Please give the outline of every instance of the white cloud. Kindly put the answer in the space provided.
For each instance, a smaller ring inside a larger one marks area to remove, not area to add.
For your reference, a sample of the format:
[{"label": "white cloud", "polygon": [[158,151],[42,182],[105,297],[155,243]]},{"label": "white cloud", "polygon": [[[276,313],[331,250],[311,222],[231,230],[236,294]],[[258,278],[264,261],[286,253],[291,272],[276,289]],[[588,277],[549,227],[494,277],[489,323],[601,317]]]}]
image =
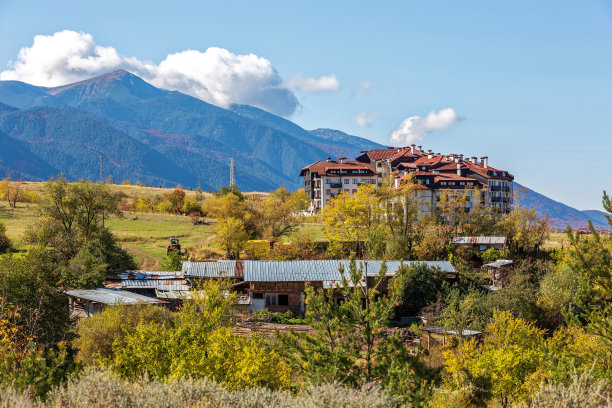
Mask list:
[{"label": "white cloud", "polygon": [[372,90],[372,83],[368,80],[363,80],[360,85],[362,91],[368,92]]},{"label": "white cloud", "polygon": [[373,120],[379,116],[378,112],[363,112],[352,116],[352,120],[358,125],[362,127],[367,127],[367,128],[371,127]]},{"label": "white cloud", "polygon": [[396,130],[391,133],[390,138],[391,143],[397,145],[408,145],[424,138],[427,134],[438,131],[444,130],[460,121],[460,118],[452,108],[445,108],[438,111],[431,111],[423,117],[417,116],[413,116],[408,118],[403,121]]},{"label": "white cloud", "polygon": [[82,80],[118,69],[125,69],[162,88],[179,91],[220,106],[226,107],[233,103],[253,105],[283,116],[291,115],[300,105],[292,89],[299,89],[306,92],[337,91],[340,87],[334,74],[318,78],[298,77],[286,84],[270,61],[254,54],[238,55],[222,48],[212,47],[204,51],[188,50],[168,55],[161,63],[157,64],[132,57],[121,56],[115,48],[97,45],[91,34],[66,30],[49,35],[36,35],[32,45],[21,49],[15,62],[10,63],[8,69],[0,73],[0,80],[17,80],[41,86],[57,86]]},{"label": "white cloud", "polygon": [[297,75],[287,84],[291,89],[295,89],[310,93],[323,92],[335,92],[339,90],[340,86],[335,74],[329,74],[331,75],[322,76],[318,78],[304,77]]}]

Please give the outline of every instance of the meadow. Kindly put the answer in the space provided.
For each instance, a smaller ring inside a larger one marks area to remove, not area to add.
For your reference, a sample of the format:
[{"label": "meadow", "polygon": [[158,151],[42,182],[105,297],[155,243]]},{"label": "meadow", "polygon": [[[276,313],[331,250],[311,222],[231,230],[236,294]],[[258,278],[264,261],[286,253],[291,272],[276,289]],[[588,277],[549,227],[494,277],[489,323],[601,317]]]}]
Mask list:
[{"label": "meadow", "polygon": [[[214,219],[204,218],[201,224],[194,225],[188,216],[157,213],[149,213],[125,211],[122,217],[114,217],[106,221],[106,225],[115,235],[120,245],[137,258],[139,268],[147,270],[157,270],[165,256],[170,238],[178,238],[183,248],[190,253],[216,258],[222,257],[222,253],[214,246]],[[10,208],[7,202],[3,201],[0,205],[0,219],[7,227],[7,235],[17,250],[24,250],[28,247],[22,240],[27,227],[37,222],[38,217],[35,203],[18,203],[15,209]],[[152,199],[157,196],[162,196],[174,189],[121,184],[122,185],[110,184],[112,192],[119,194],[132,201],[135,197],[145,195]],[[294,232],[302,229],[311,232],[316,240],[325,240],[323,226],[314,219],[308,219],[292,231],[281,237],[281,242],[289,242]],[[20,182],[21,188],[43,195],[44,182]],[[196,191],[184,190],[187,197],[195,198]],[[204,192],[201,197],[204,201],[213,194]],[[250,196],[260,196],[264,193],[245,193]]]}]

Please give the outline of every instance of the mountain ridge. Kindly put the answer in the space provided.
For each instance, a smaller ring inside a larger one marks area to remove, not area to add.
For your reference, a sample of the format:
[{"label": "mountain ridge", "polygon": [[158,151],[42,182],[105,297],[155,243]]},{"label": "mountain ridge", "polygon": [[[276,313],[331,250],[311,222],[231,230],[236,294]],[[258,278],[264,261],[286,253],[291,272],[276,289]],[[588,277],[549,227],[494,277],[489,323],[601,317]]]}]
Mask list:
[{"label": "mountain ridge", "polygon": [[[283,185],[291,190],[302,187],[299,172],[304,166],[329,156],[355,158],[361,151],[386,147],[375,142],[334,129],[319,128],[309,131],[286,119],[248,105],[232,105],[226,109],[178,92],[160,89],[123,69],[81,81],[56,87],[40,87],[17,81],[0,81],[0,171],[25,180],[42,180],[62,171],[71,179],[88,178],[96,181],[100,176],[100,156],[105,162],[103,178],[109,176],[117,182],[125,180],[151,185],[197,187],[213,191],[229,183],[229,158],[235,159],[237,185],[245,191],[268,191]],[[586,226],[590,217],[597,228],[607,228],[604,213],[595,211],[582,212],[526,188],[525,193],[517,202],[534,209],[542,216],[549,216],[554,227],[562,230],[568,223],[577,228]]]}]

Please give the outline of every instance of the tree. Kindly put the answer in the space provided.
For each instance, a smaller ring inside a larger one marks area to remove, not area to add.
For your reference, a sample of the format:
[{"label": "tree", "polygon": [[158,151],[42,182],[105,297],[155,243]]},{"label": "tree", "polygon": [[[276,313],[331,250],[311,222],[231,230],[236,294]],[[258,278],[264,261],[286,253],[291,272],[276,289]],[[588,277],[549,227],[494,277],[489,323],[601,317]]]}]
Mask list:
[{"label": "tree", "polygon": [[9,239],[6,235],[6,228],[4,224],[0,220],[0,254],[1,254],[8,251],[12,247],[11,243]]},{"label": "tree", "polygon": [[[571,245],[560,256],[559,262],[567,266],[583,279],[573,300],[577,308],[570,308],[565,314],[566,319],[575,325],[584,325],[588,332],[598,337],[602,347],[595,350],[597,358],[608,368],[608,373],[612,371],[612,309],[612,256],[610,248],[612,248],[612,239],[601,236],[594,228],[589,220],[590,237],[582,237],[579,233],[573,234],[570,227],[566,231]],[[603,206],[606,211],[612,211],[612,200],[604,190],[603,197]],[[608,221],[612,227],[612,219],[608,216]]]},{"label": "tree", "polygon": [[426,402],[430,396],[431,374],[423,366],[418,355],[411,355],[398,336],[385,334],[385,328],[399,294],[396,280],[388,282],[386,276],[386,267],[384,263],[377,275],[364,278],[363,264],[358,268],[353,258],[347,273],[340,267],[343,278],[340,286],[320,291],[308,286],[306,290],[306,319],[315,333],[299,333],[279,334],[285,356],[292,369],[301,374],[304,380],[315,382],[337,382],[356,387],[372,382],[379,383],[393,394],[402,396],[405,401],[417,406]]},{"label": "tree", "polygon": [[182,268],[183,256],[177,251],[170,251],[160,265],[161,270],[168,271],[180,271]]},{"label": "tree", "polygon": [[247,232],[245,230],[243,222],[239,219],[232,217],[219,219],[217,222],[216,229],[216,237],[215,241],[218,248],[224,250],[227,256],[231,259],[238,259],[241,250],[243,249],[244,245],[248,238]]},{"label": "tree", "polygon": [[498,228],[508,239],[511,250],[518,253],[525,253],[536,252],[545,242],[549,235],[549,225],[547,216],[542,218],[537,215],[534,209],[529,209],[520,206],[516,206],[511,212],[502,218],[498,224]]},{"label": "tree", "polygon": [[16,182],[10,182],[10,173],[7,177],[0,182],[0,198],[7,200],[9,207],[13,209],[16,208],[17,202],[20,201],[23,195],[20,184]]},{"label": "tree", "polygon": [[446,369],[449,375],[445,385],[456,390],[467,388],[474,390],[473,399],[487,399],[491,397],[497,399],[502,407],[506,408],[513,402],[527,402],[541,382],[546,378],[545,371],[546,352],[544,345],[544,331],[522,319],[513,317],[510,312],[495,310],[491,321],[487,327],[488,334],[483,343],[473,340],[460,345],[457,350],[444,351]]},{"label": "tree", "polygon": [[268,195],[261,205],[261,212],[262,230],[265,238],[267,236],[273,239],[277,239],[299,223],[299,219],[296,213],[299,211],[300,201],[299,197],[296,198],[297,193],[290,194],[286,189],[281,187]]},{"label": "tree", "polygon": [[381,222],[382,216],[382,208],[379,203],[379,199],[375,193],[375,188],[369,184],[362,184],[358,188],[356,193],[352,196],[348,193],[344,193],[337,196],[326,205],[320,213],[320,217],[325,225],[325,233],[327,238],[332,242],[349,243],[357,243],[360,247],[360,253],[363,249],[362,244],[368,237],[369,231]]},{"label": "tree", "polygon": [[105,220],[112,216],[121,216],[118,206],[120,197],[112,193],[108,185],[86,181],[68,183],[65,177],[60,175],[55,180],[51,179],[45,185],[45,195],[38,207],[40,222],[26,230],[26,242],[53,249],[60,270],[59,283],[67,287],[78,287],[89,288],[99,286],[107,275],[136,267],[132,257],[117,245],[113,236],[105,226]]},{"label": "tree", "polygon": [[270,348],[267,342],[262,338],[255,336],[244,337],[233,333],[231,329],[234,299],[230,291],[231,282],[224,280],[219,281],[207,280],[187,298],[170,324],[163,322],[141,322],[135,326],[123,326],[126,335],[113,343],[113,359],[111,365],[114,371],[125,378],[145,378],[163,381],[185,377],[196,378],[209,377],[229,388],[241,388],[258,385],[275,389],[289,386],[289,372],[277,352]]},{"label": "tree", "polygon": [[168,309],[154,305],[144,303],[133,305],[116,305],[105,308],[103,312],[94,315],[86,319],[79,320],[76,329],[77,336],[74,342],[74,347],[78,350],[77,359],[81,364],[92,365],[110,364],[114,358],[113,349],[113,343],[122,341],[126,335],[126,328],[136,326],[143,323],[153,323],[159,325],[170,324],[173,315]]},{"label": "tree", "polygon": [[443,297],[448,288],[444,273],[423,263],[418,263],[410,266],[402,266],[399,272],[403,278],[399,282],[397,305],[395,311],[396,317],[407,316],[416,316],[422,308],[434,304],[439,297]]}]

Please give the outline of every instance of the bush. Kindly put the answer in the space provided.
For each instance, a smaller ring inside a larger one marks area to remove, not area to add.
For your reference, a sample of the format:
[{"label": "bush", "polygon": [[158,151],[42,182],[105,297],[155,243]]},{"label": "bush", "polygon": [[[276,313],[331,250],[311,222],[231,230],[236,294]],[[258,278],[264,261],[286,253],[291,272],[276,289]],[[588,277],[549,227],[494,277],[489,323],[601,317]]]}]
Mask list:
[{"label": "bush", "polygon": [[[581,375],[574,374],[572,383],[567,386],[559,384],[554,384],[550,383],[543,386],[528,406],[530,408],[548,408],[553,407],[576,408],[608,408],[612,407],[612,389],[609,382],[602,380],[596,381],[592,379],[590,372],[587,371]],[[521,406],[526,408],[526,405]]]},{"label": "bush", "polygon": [[[58,408],[103,408],[110,407],[123,408],[140,407],[144,408],[163,407],[179,408],[189,406],[207,408],[256,408],[266,406],[282,408],[298,407],[305,408],[334,407],[345,408],[354,407],[369,408],[400,407],[398,402],[375,386],[369,385],[359,389],[347,389],[338,385],[309,386],[294,396],[287,391],[273,391],[263,388],[249,388],[238,391],[228,391],[212,380],[202,379],[178,378],[169,382],[148,382],[144,380],[131,382],[123,381],[106,371],[87,370],[83,375],[68,382],[65,387],[55,389],[44,406]],[[10,391],[0,391],[0,402],[5,401],[15,402],[13,406],[27,408],[36,406],[25,397]]]},{"label": "bush", "polygon": [[77,338],[74,343],[74,347],[78,350],[77,360],[86,365],[94,365],[114,359],[112,344],[115,340],[120,341],[125,337],[125,327],[135,326],[141,323],[151,323],[160,324],[169,323],[171,319],[171,312],[159,306],[144,304],[124,306],[119,305],[106,308],[103,312],[79,321],[77,327]]}]

